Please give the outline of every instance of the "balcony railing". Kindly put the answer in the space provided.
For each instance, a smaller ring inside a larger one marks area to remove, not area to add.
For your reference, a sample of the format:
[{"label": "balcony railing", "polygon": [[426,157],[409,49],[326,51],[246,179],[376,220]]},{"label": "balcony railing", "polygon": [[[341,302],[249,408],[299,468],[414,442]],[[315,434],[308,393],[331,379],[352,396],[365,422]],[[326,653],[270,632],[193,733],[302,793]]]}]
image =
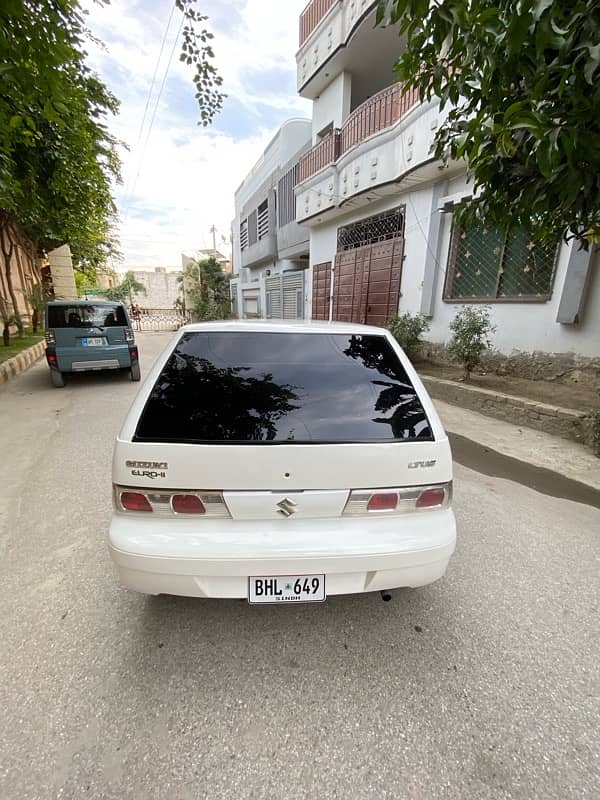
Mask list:
[{"label": "balcony railing", "polygon": [[340,133],[338,129],[335,129],[326,136],[310,150],[302,156],[299,162],[299,182],[305,180],[330,164],[334,163],[339,156],[339,145]]},{"label": "balcony railing", "polygon": [[413,89],[406,92],[401,84],[394,84],[368,99],[351,113],[342,127],[340,135],[340,155],[372,135],[392,126],[406,115],[408,111],[420,102],[418,90]]},{"label": "balcony railing", "polygon": [[327,166],[334,163],[338,158],[357,144],[400,121],[408,112],[420,102],[418,90],[412,89],[405,91],[401,84],[394,84],[368,99],[351,113],[340,130],[335,130],[317,144],[300,159],[299,166],[299,182],[304,181]]},{"label": "balcony railing", "polygon": [[303,44],[327,13],[338,0],[311,0],[302,13],[300,19],[299,43],[301,47]]}]

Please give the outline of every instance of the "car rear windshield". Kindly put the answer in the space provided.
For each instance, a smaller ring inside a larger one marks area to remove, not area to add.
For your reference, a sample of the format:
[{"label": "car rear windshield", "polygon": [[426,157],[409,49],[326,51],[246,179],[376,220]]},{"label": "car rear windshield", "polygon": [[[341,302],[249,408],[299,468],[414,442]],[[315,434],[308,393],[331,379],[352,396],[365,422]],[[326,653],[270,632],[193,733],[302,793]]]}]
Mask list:
[{"label": "car rear windshield", "polygon": [[192,443],[331,443],[433,440],[432,431],[421,403],[402,365],[384,336],[313,333],[191,332],[183,334],[156,381],[138,424],[134,440]]},{"label": "car rear windshield", "polygon": [[119,305],[112,306],[91,304],[48,306],[48,327],[52,329],[65,328],[127,326],[128,324],[123,306]]}]

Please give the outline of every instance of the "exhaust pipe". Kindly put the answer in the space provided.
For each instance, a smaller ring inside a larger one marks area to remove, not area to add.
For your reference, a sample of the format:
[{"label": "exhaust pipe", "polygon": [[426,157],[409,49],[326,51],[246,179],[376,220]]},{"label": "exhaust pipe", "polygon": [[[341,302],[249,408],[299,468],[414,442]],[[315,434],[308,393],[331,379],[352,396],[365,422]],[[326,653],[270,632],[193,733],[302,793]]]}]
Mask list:
[{"label": "exhaust pipe", "polygon": [[381,590],[380,593],[381,599],[385,602],[389,602],[392,598],[392,594],[390,590]]}]

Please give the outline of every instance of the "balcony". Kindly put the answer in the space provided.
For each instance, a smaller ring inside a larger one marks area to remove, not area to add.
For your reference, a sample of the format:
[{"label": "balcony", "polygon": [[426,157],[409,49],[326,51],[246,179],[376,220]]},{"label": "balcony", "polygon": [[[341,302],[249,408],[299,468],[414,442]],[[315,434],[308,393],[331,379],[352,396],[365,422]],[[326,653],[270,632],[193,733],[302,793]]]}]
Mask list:
[{"label": "balcony", "polygon": [[298,165],[299,182],[302,182],[326,167],[334,163],[340,155],[339,149],[340,131],[336,129],[331,132],[306,153],[301,158]]},{"label": "balcony", "polygon": [[299,46],[301,47],[313,31],[324,17],[338,0],[311,0],[302,13],[300,17]]},{"label": "balcony", "polygon": [[405,91],[403,86],[397,83],[373,96],[356,108],[349,116],[341,129],[332,132],[304,155],[299,164],[299,182],[306,180],[328,166],[332,165],[343,155],[356,145],[399,122],[406,114],[420,102],[418,91],[413,89]]}]

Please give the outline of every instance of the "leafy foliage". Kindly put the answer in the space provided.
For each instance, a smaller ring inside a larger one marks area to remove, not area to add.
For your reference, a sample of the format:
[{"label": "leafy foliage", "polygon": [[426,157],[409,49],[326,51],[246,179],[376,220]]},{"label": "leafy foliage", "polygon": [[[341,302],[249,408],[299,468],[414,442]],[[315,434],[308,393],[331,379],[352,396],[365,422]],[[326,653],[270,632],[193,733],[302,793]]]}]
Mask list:
[{"label": "leafy foliage", "polygon": [[426,318],[420,314],[413,315],[408,312],[403,314],[393,317],[387,321],[386,326],[408,356],[413,359],[419,356],[422,344],[422,335],[429,330],[429,324]]},{"label": "leafy foliage", "polygon": [[205,28],[197,28],[209,18],[194,9],[195,0],[176,0],[176,7],[182,12],[184,19],[182,51],[179,60],[195,67],[194,83],[196,90],[195,97],[198,103],[200,111],[200,123],[204,126],[211,124],[215,116],[222,108],[223,102],[226,96],[220,91],[223,81],[212,63],[214,53],[211,43],[214,35]]},{"label": "leafy foliage", "polygon": [[496,330],[490,321],[489,309],[485,307],[464,307],[456,316],[449,326],[453,334],[448,347],[449,353],[462,363],[465,369],[465,378],[468,380],[472,371],[479,365],[482,353],[491,347],[490,335]]},{"label": "leafy foliage", "polygon": [[205,321],[217,319],[227,319],[231,314],[231,307],[229,289],[229,280],[216,260],[212,257],[204,260],[193,261],[187,265],[183,273],[181,280],[187,300],[188,310],[191,310],[194,318],[199,321]]},{"label": "leafy foliage", "polygon": [[600,0],[438,0],[378,0],[378,22],[397,25],[407,44],[395,67],[399,76],[409,87],[418,88],[422,99],[441,98],[441,107],[450,106],[448,117],[441,125],[435,139],[435,155],[445,160],[465,158],[477,195],[462,212],[465,217],[491,218],[502,227],[533,221],[540,236],[579,237],[585,245],[600,234],[600,113]]},{"label": "leafy foliage", "polygon": [[83,267],[102,263],[117,250],[112,228],[115,218],[115,208],[111,192],[113,182],[119,180],[120,165],[116,141],[106,128],[105,117],[117,112],[118,101],[85,64],[85,41],[88,36],[78,0],[68,0],[52,3],[47,0],[5,0],[0,6],[0,49],[2,56],[0,75],[0,209],[23,225],[27,234],[39,250],[50,249],[69,241],[76,265]]},{"label": "leafy foliage", "polygon": [[106,299],[125,303],[127,300],[131,306],[133,303],[133,294],[142,294],[146,295],[146,287],[140,282],[136,280],[133,271],[127,271],[124,276],[123,280],[119,285],[110,288],[106,290],[105,295]]}]

